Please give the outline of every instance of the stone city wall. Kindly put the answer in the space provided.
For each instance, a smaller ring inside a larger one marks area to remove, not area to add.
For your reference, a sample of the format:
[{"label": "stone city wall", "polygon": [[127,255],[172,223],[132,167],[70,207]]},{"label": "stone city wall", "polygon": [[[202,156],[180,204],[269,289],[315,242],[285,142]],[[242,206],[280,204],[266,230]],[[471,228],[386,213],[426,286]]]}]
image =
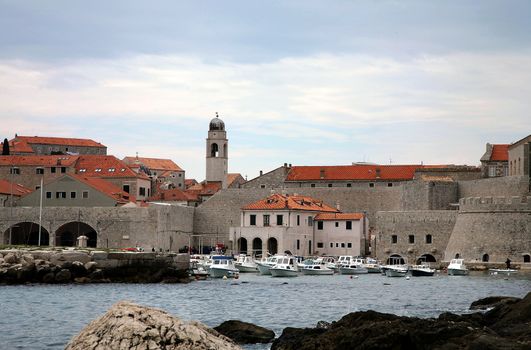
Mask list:
[{"label": "stone city wall", "polygon": [[493,196],[522,196],[529,193],[529,182],[530,180],[528,176],[506,176],[504,177],[500,177],[458,182],[458,198],[470,197]]}]

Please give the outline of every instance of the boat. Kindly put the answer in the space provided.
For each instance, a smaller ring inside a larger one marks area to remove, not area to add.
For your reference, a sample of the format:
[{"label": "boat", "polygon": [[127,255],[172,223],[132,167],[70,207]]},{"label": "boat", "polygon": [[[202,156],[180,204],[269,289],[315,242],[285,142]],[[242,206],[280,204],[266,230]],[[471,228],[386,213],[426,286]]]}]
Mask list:
[{"label": "boat", "polygon": [[339,273],[342,274],[348,275],[357,274],[366,274],[368,273],[368,269],[358,262],[353,262],[347,265],[341,265],[339,268]]},{"label": "boat", "polygon": [[386,270],[385,271],[385,275],[388,277],[405,277],[408,271],[408,266],[406,265],[388,265]]},{"label": "boat", "polygon": [[277,264],[277,259],[282,256],[276,255],[275,256],[271,256],[266,258],[262,258],[262,260],[260,261],[256,261],[257,266],[258,270],[261,275],[271,275],[270,268]]},{"label": "boat", "polygon": [[204,266],[200,264],[196,261],[190,261],[190,264],[189,273],[191,277],[195,277],[195,279],[205,279],[208,277],[209,273],[204,267]]},{"label": "boat", "polygon": [[305,264],[301,270],[304,275],[332,275],[334,274],[334,270],[326,266],[326,263],[322,260],[317,259],[307,264]]},{"label": "boat", "polygon": [[515,269],[489,269],[490,274],[495,275],[499,273],[504,274],[510,275],[512,273],[516,273],[519,271]]},{"label": "boat", "polygon": [[368,271],[368,273],[380,273],[381,271],[381,267],[380,263],[376,260],[368,257],[363,265]]},{"label": "boat", "polygon": [[270,268],[270,272],[273,277],[294,277],[298,276],[298,271],[297,266],[295,260],[293,256],[285,256],[281,257],[277,257],[277,264]]},{"label": "boat", "polygon": [[429,264],[421,264],[419,265],[414,265],[410,267],[409,271],[410,271],[412,276],[416,277],[425,276],[432,276],[434,275],[436,270],[430,267]]},{"label": "boat", "polygon": [[464,259],[452,259],[449,264],[447,268],[447,271],[448,275],[468,275],[468,271],[469,272],[464,263]]},{"label": "boat", "polygon": [[321,256],[323,257],[316,258],[314,262],[317,263],[322,264],[329,269],[330,269],[334,270],[336,267],[336,260],[334,257],[328,256]]},{"label": "boat", "polygon": [[256,263],[252,257],[245,254],[240,254],[234,264],[237,269],[241,272],[258,272],[258,268]]},{"label": "boat", "polygon": [[336,269],[339,269],[340,266],[345,265],[350,265],[354,258],[353,256],[339,256],[338,260],[336,262]]},{"label": "boat", "polygon": [[226,278],[237,277],[239,274],[239,270],[235,267],[233,258],[229,256],[212,256],[212,262],[209,268],[209,275],[214,278],[219,278],[228,277]]}]

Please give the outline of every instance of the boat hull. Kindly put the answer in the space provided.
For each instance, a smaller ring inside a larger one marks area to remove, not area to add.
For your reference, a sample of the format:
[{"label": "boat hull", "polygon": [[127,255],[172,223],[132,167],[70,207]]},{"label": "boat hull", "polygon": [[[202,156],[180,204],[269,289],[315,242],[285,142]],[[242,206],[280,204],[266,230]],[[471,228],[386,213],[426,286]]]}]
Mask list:
[{"label": "boat hull", "polygon": [[427,276],[425,277],[434,276],[435,270],[431,271],[432,270],[429,270],[411,269],[410,271],[412,276],[417,277],[422,277]]},{"label": "boat hull", "polygon": [[461,276],[468,275],[468,270],[460,269],[449,268],[447,271],[448,275],[457,276]]},{"label": "boat hull", "polygon": [[211,267],[209,273],[210,277],[215,278],[221,278],[226,277],[228,278],[235,277],[239,274],[239,270],[217,268],[215,267]]},{"label": "boat hull", "polygon": [[407,273],[407,270],[401,270],[391,269],[387,269],[385,272],[386,276],[389,277],[405,277]]},{"label": "boat hull", "polygon": [[264,264],[257,263],[257,267],[260,274],[263,275],[271,275],[270,268],[271,270],[271,266]]},{"label": "boat hull", "polygon": [[247,273],[248,272],[252,273],[253,272],[258,272],[258,268],[257,267],[242,265],[236,265],[236,268],[241,272]]},{"label": "boat hull", "polygon": [[297,271],[289,269],[279,268],[271,268],[270,270],[270,274],[274,277],[297,277],[298,275]]},{"label": "boat hull", "polygon": [[304,275],[332,275],[334,274],[334,270],[330,269],[323,269],[319,270],[311,269],[303,269],[301,270]]},{"label": "boat hull", "polygon": [[363,267],[354,268],[344,267],[340,267],[339,269],[339,273],[345,275],[361,274],[365,274],[369,273],[368,269]]}]

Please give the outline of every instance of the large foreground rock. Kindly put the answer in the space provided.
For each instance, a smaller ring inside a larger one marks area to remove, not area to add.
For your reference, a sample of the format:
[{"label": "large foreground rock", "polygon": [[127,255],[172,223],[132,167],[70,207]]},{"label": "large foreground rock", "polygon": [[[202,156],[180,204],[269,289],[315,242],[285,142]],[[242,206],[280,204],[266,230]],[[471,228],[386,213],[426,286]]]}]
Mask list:
[{"label": "large foreground rock", "polygon": [[231,339],[239,344],[244,344],[267,343],[271,342],[274,338],[275,334],[272,330],[249,323],[236,320],[230,320],[225,322],[214,328],[215,330]]},{"label": "large foreground rock", "polygon": [[448,313],[441,314],[438,319],[424,319],[404,317],[388,314],[384,314],[372,311],[352,313],[333,323],[327,329],[319,328],[305,329],[285,328],[282,334],[273,344],[271,350],[364,349],[465,349],[473,350],[506,349],[531,349],[531,292],[525,298],[514,302],[508,299],[497,303],[493,309],[483,314],[479,313],[463,315],[456,315]]},{"label": "large foreground rock", "polygon": [[224,336],[198,322],[185,322],[161,310],[137,305],[129,302],[122,301],[116,304],[108,310],[106,314],[92,322],[68,343],[66,350],[80,350],[91,349],[95,350],[114,349],[130,349],[134,350],[153,349],[180,350],[240,350],[241,348]]}]

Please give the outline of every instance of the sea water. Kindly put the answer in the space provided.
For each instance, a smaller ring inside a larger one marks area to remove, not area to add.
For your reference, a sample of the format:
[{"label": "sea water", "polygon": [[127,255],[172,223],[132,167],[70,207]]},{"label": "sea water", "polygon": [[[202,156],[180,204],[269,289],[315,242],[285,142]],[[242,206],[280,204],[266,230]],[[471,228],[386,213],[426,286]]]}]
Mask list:
[{"label": "sea water", "polygon": [[[531,290],[531,274],[520,273],[509,276],[484,273],[474,273],[469,276],[450,276],[439,274],[433,277],[390,278],[376,274],[349,276],[344,275],[322,276],[302,276],[291,278],[276,278],[254,274],[242,274],[238,280],[219,279],[193,282],[189,284],[113,284],[0,286],[0,349],[63,349],[67,342],[91,321],[100,316],[116,302],[122,300],[129,300],[139,304],[159,308],[186,320],[198,320],[213,328],[226,320],[235,319],[256,324],[271,329],[279,336],[285,327],[314,327],[318,321],[334,321],[351,312],[369,310],[406,316],[437,317],[441,312],[467,313],[471,302],[484,297],[497,295],[523,297]],[[269,349],[269,345],[246,346],[245,349]]]}]

